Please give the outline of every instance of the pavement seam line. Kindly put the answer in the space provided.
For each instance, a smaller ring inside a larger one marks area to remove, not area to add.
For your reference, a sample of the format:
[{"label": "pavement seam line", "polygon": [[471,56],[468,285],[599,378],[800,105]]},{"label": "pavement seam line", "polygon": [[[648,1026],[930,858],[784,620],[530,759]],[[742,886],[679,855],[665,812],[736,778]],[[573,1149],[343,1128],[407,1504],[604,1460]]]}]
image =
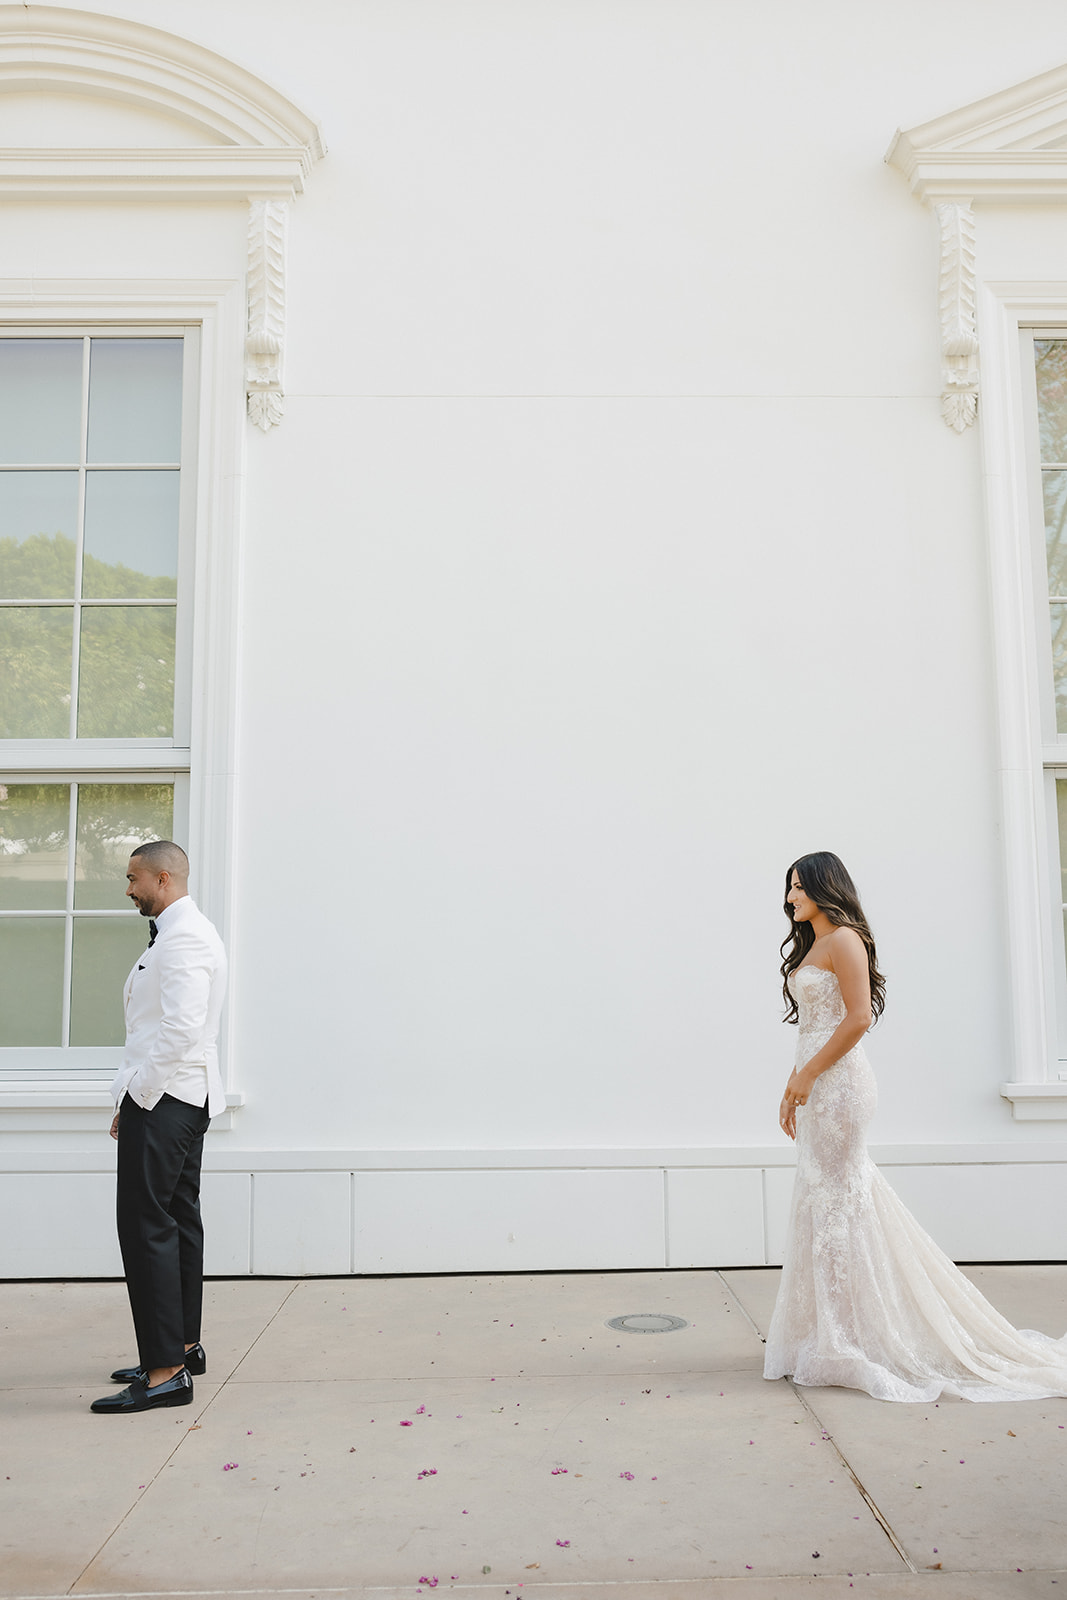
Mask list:
[{"label": "pavement seam line", "polygon": [[[788,1378],[794,1394],[813,1422],[831,1443],[843,1466],[850,1476],[854,1485],[900,1558],[911,1573],[918,1574],[918,1569],[907,1553],[890,1524],[866,1489],[836,1440],[818,1417],[815,1411],[792,1378]],[[759,1338],[762,1345],[766,1345],[766,1339],[741,1299],[721,1271],[717,1269],[716,1274]]]},{"label": "pavement seam line", "polygon": [[[140,1492],[89,1559],[70,1585],[66,1593],[72,1594],[103,1551],[120,1530],[139,1503],[141,1496]],[[299,1280],[292,1283],[290,1289],[236,1365],[239,1367],[266,1333],[299,1285]],[[172,1449],[158,1468],[149,1478],[144,1490],[145,1494],[158,1479],[186,1440],[192,1424],[179,1437]],[[197,1412],[195,1420],[197,1425],[234,1375],[236,1366],[233,1372],[220,1383],[214,1395],[208,1399],[201,1410]]]},{"label": "pavement seam line", "polygon": [[236,1376],[244,1362],[262,1339],[286,1306],[290,1298],[296,1293],[304,1279],[297,1279],[292,1282],[290,1289],[241,1358],[233,1370],[220,1386],[219,1392]]},{"label": "pavement seam line", "polygon": [[851,1478],[856,1488],[900,1558],[912,1574],[918,1575],[918,1569],[911,1559],[889,1522],[863,1484],[835,1438],[818,1417],[814,1409],[790,1377],[788,1381],[798,1400],[822,1433],[832,1445],[839,1459]]},{"label": "pavement seam line", "polygon": [[[257,1597],[308,1596],[340,1595],[359,1600],[371,1595],[397,1595],[410,1597],[414,1584],[330,1587],[318,1585],[297,1587],[237,1589],[212,1589],[85,1591],[85,1600],[239,1600],[243,1596]],[[719,1575],[637,1580],[524,1580],[524,1587],[532,1593],[555,1589],[628,1589],[636,1586],[662,1588],[700,1585],[703,1591],[710,1585],[750,1586],[755,1582],[812,1582],[797,1574],[756,1579],[723,1573]],[[481,1590],[499,1592],[505,1581],[472,1581],[450,1586],[447,1592]],[[67,1592],[50,1594],[12,1594],[4,1596],[4,1600],[66,1600]],[[956,1575],[962,1578],[1003,1576],[1000,1569],[966,1569]],[[872,1569],[866,1576],[879,1579],[898,1577],[898,1573]],[[1045,1574],[1067,1572],[1067,1568],[1027,1569]],[[823,1584],[843,1574],[829,1573],[821,1576]]]},{"label": "pavement seam line", "polygon": [[715,1269],[715,1274],[756,1335],[761,1345],[766,1345],[766,1339],[759,1327],[738,1294],[725,1277],[722,1269]]}]

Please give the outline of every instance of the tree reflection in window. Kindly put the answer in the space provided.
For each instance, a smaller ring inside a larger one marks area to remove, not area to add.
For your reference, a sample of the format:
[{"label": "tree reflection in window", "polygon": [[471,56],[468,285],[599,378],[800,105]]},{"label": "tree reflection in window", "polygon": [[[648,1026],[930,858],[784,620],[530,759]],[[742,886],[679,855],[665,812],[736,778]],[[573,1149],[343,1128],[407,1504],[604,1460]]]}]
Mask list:
[{"label": "tree reflection in window", "polygon": [[[173,730],[175,634],[175,606],[94,605],[81,607],[78,734],[82,737],[171,737]],[[0,738],[62,738],[68,733],[74,620],[73,595],[70,605],[0,607]],[[5,597],[28,598],[54,593],[55,574],[73,570],[73,542],[64,534],[38,533],[26,539],[0,538],[0,589]],[[105,599],[174,599],[174,577],[144,574],[120,563],[106,563],[85,552],[82,587]]]}]

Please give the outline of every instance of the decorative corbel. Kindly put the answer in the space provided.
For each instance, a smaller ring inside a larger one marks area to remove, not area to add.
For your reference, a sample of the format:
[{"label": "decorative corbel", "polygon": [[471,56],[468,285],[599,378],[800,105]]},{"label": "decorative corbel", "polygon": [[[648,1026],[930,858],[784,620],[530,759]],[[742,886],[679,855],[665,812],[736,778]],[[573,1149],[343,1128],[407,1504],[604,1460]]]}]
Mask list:
[{"label": "decorative corbel", "polygon": [[943,380],[942,415],[947,424],[960,434],[976,420],[978,391],[978,345],[975,316],[976,290],[975,218],[969,203],[945,202],[936,206],[940,232],[939,302]]},{"label": "decorative corbel", "polygon": [[252,422],[265,432],[281,421],[283,414],[282,366],[284,331],[285,250],[288,204],[278,200],[253,200],[250,205],[248,248],[248,329],[246,341],[246,375],[248,414]]}]

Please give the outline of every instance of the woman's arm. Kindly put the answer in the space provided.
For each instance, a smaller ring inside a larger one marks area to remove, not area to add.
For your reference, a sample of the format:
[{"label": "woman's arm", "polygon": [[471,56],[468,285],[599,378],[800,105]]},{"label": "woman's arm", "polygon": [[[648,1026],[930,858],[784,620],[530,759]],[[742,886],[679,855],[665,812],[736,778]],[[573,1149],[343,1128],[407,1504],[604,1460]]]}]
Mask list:
[{"label": "woman's arm", "polygon": [[826,946],[830,967],[837,977],[846,1014],[826,1044],[801,1068],[792,1072],[781,1103],[779,1122],[790,1138],[795,1138],[795,1106],[805,1104],[817,1078],[859,1043],[871,1026],[872,1018],[868,956],[863,942],[853,928],[839,928],[831,935]]}]

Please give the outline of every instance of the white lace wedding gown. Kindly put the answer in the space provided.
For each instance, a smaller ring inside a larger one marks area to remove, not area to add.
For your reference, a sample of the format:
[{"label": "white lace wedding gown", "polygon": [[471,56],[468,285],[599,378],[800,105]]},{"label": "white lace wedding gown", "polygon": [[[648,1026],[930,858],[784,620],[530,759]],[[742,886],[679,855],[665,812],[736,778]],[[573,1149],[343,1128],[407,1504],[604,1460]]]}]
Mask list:
[{"label": "white lace wedding gown", "polygon": [[[876,1105],[876,1081],[861,1045],[818,1077],[806,1105],[797,1111],[797,1167],[784,1269],[768,1335],[764,1376],[773,1380],[789,1374],[801,1385],[854,1387],[882,1400],[928,1402],[944,1392],[977,1402],[1067,1396],[1067,1340],[1015,1328],[999,1314],[918,1225],[869,1158],[864,1137]],[[798,1068],[822,1048],[846,1013],[835,974],[810,964],[793,972],[789,981],[799,1009]]]}]

